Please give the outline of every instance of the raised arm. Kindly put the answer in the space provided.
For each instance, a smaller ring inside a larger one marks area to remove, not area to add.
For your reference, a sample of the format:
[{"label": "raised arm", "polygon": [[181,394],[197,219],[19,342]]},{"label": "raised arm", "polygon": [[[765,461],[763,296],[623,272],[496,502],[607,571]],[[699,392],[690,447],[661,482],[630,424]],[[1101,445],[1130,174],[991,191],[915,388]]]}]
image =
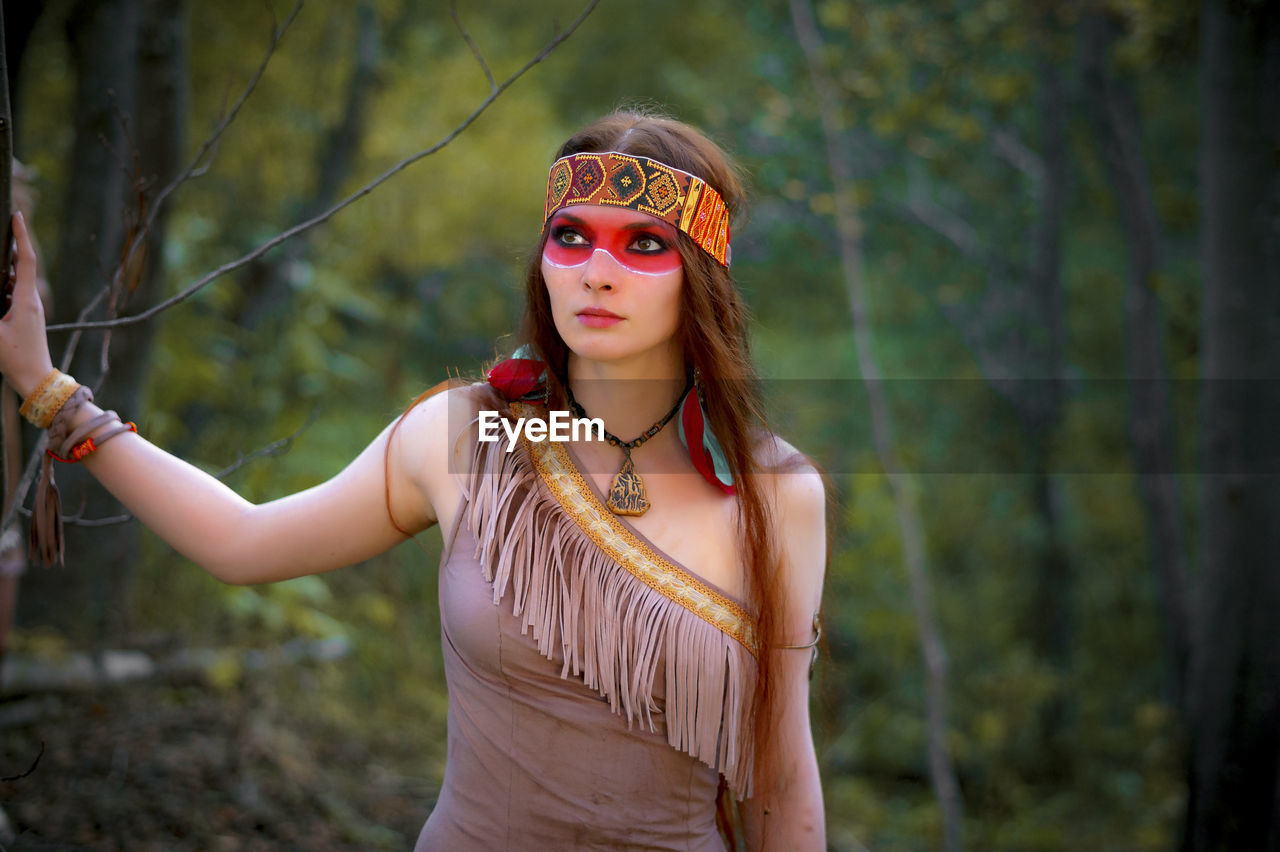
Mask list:
[{"label": "raised arm", "polygon": [[775,852],[822,852],[826,847],[822,790],[810,723],[809,696],[811,650],[807,647],[814,637],[815,617],[819,610],[826,565],[825,493],[821,476],[808,464],[799,470],[774,475],[782,569],[788,582],[784,634],[792,647],[767,649],[778,672],[777,686],[784,699],[777,728],[778,746],[783,757],[773,789],[760,790],[742,806],[748,849]]},{"label": "raised arm", "polygon": [[[125,433],[114,437],[84,459],[84,464],[138,519],[170,545],[224,582],[242,584],[269,582],[331,570],[366,559],[405,539],[388,514],[388,502],[400,528],[414,533],[436,523],[438,501],[456,500],[456,486],[449,474],[447,397],[442,395],[412,409],[394,435],[390,426],[337,476],[313,488],[259,506],[248,502],[215,478],[150,444],[137,434]],[[35,289],[35,255],[21,216],[13,220],[18,249],[17,278],[11,310],[0,321],[0,369],[24,398],[52,371],[42,306]],[[103,412],[90,402],[76,411],[71,426],[84,425]]]}]

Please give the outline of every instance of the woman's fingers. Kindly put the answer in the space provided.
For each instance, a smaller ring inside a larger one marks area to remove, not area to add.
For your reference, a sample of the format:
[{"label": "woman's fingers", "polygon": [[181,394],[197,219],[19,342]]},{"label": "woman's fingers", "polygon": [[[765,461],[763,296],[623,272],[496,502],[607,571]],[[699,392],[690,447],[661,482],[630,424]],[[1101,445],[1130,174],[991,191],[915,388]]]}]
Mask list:
[{"label": "woman's fingers", "polygon": [[16,249],[16,279],[15,300],[20,291],[24,297],[29,297],[39,301],[36,291],[37,263],[34,247],[26,227],[24,218],[20,211],[12,217],[12,227]]},{"label": "woman's fingers", "polygon": [[26,395],[52,368],[46,335],[43,305],[36,290],[37,264],[34,246],[22,216],[19,212],[11,219],[16,248],[16,278],[11,307],[0,321],[0,369],[19,393]]},{"label": "woman's fingers", "polygon": [[26,226],[24,216],[19,212],[12,217],[12,230],[14,235],[16,276],[13,298],[14,305],[33,306],[38,309],[43,333],[43,304],[40,300],[36,284],[38,276],[37,261],[34,245]]}]

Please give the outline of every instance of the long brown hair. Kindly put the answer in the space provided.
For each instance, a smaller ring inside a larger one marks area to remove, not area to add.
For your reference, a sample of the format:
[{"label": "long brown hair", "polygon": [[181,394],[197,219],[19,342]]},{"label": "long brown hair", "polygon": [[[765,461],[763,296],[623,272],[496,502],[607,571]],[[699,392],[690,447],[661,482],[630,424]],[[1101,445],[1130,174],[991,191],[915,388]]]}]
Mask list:
[{"label": "long brown hair", "polygon": [[[779,773],[781,756],[772,736],[781,706],[770,649],[786,643],[781,634],[787,600],[771,513],[757,474],[766,471],[756,451],[769,436],[763,412],[758,377],[750,359],[748,332],[749,314],[730,273],[681,231],[678,245],[683,261],[682,311],[678,333],[687,364],[700,373],[707,418],[724,451],[734,477],[739,508],[738,521],[746,565],[749,602],[756,611],[759,642],[758,671],[751,711],[755,795],[767,795]],[[633,111],[619,111],[605,116],[573,135],[559,150],[555,159],[576,153],[616,151],[653,159],[700,177],[719,192],[733,218],[741,216],[746,194],[736,164],[716,145],[694,128],[670,118]],[[539,351],[551,367],[548,374],[549,398],[563,402],[568,350],[555,327],[540,261],[547,234],[545,230],[530,257],[526,274],[526,306],[520,337]],[[440,383],[415,399],[406,412],[436,393],[466,383],[456,379]],[[388,471],[385,499],[393,525],[409,537],[391,513],[390,478],[390,440],[383,455]],[[795,460],[783,458],[777,468],[788,467]]]},{"label": "long brown hair", "polygon": [[[708,421],[723,448],[734,477],[739,505],[739,525],[746,565],[749,601],[756,611],[760,644],[758,674],[752,709],[756,792],[763,795],[777,776],[779,756],[770,737],[779,711],[775,672],[768,649],[788,641],[780,636],[785,591],[771,516],[760,482],[759,442],[767,436],[757,376],[748,353],[748,311],[730,273],[683,232],[678,233],[684,269],[679,337],[687,365],[699,371]],[[733,219],[741,215],[746,196],[738,168],[716,144],[694,128],[673,119],[634,111],[620,111],[606,115],[573,135],[557,152],[556,159],[578,153],[615,151],[653,159],[701,178],[720,193]],[[563,399],[563,382],[567,374],[567,350],[555,327],[547,287],[541,271],[542,247],[547,239],[546,230],[530,258],[526,275],[526,307],[521,336],[538,349],[553,369],[548,371],[552,399]]]}]

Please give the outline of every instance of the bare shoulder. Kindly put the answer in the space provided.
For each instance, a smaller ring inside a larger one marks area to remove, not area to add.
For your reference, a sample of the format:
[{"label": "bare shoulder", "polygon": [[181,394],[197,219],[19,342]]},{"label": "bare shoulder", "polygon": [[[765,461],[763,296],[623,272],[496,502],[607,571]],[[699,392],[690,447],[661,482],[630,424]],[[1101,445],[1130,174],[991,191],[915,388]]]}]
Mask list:
[{"label": "bare shoulder", "polygon": [[469,432],[468,427],[485,403],[487,386],[476,384],[465,384],[446,388],[423,398],[408,409],[400,418],[397,439],[403,446],[407,462],[416,459],[425,461],[424,453],[466,442]]},{"label": "bare shoulder", "polygon": [[475,442],[474,430],[470,428],[480,408],[486,404],[485,386],[472,384],[449,387],[427,396],[409,407],[395,424],[388,450],[388,462],[404,476],[392,476],[390,485],[394,499],[405,488],[412,488],[419,496],[428,522],[448,519],[460,496],[456,474],[468,470]]},{"label": "bare shoulder", "polygon": [[824,524],[826,504],[826,489],[823,476],[808,457],[780,436],[768,433],[756,442],[755,451],[763,482],[777,512],[790,517],[814,517]]},{"label": "bare shoulder", "polygon": [[788,607],[785,630],[797,644],[808,641],[813,619],[820,607],[827,562],[827,493],[823,477],[811,460],[784,439],[771,434],[762,437],[756,448],[762,480],[771,503],[779,552],[786,578]]}]

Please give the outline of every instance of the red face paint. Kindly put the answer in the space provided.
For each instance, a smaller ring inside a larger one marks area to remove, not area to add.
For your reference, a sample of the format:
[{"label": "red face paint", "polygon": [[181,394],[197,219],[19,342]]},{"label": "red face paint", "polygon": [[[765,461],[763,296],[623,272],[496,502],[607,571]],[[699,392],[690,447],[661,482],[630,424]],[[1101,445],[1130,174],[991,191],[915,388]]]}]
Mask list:
[{"label": "red face paint", "polygon": [[597,251],[603,251],[623,267],[633,272],[652,275],[666,274],[681,268],[682,258],[676,246],[677,232],[672,226],[654,217],[626,209],[614,209],[591,205],[574,205],[557,212],[548,222],[549,234],[544,250],[544,260],[555,267],[570,268],[586,264]]}]

